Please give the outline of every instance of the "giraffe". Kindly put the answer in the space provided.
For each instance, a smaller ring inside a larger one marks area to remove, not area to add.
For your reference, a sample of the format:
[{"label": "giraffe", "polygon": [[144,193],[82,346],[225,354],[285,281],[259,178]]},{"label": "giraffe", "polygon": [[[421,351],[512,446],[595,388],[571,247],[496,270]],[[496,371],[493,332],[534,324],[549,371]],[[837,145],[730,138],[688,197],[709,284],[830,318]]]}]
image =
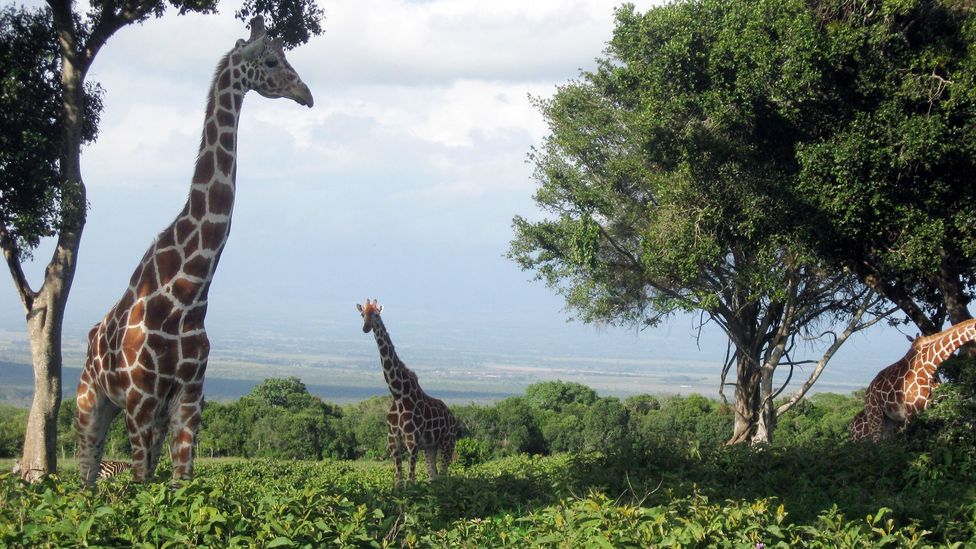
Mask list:
[{"label": "giraffe", "polygon": [[964,344],[976,339],[976,319],[970,319],[959,323],[939,333],[915,339],[906,355],[900,360],[880,371],[868,386],[865,395],[865,408],[854,417],[849,428],[852,440],[857,441],[869,438],[874,441],[891,438],[895,433],[903,429],[928,405],[931,393],[937,384],[934,378],[936,371],[943,361]]},{"label": "giraffe", "polygon": [[442,465],[441,473],[446,475],[453,456],[455,444],[463,428],[444,402],[425,393],[419,384],[416,374],[400,360],[380,315],[384,308],[375,301],[366,300],[365,305],[356,305],[364,320],[363,333],[373,332],[379,351],[385,379],[394,400],[387,417],[388,435],[388,450],[393,458],[395,467],[395,486],[402,485],[401,447],[405,446],[409,457],[408,482],[415,483],[415,468],[418,449],[424,451],[429,477],[433,480],[437,475],[437,456],[439,451]]},{"label": "giraffe", "polygon": [[236,158],[237,128],[244,95],[251,89],[268,98],[284,97],[311,108],[312,94],[286,59],[280,42],[267,36],[262,17],[251,19],[249,40],[241,40],[219,61],[208,93],[203,133],[186,205],[173,222],[158,235],[135,270],[122,297],[89,332],[87,357],[77,391],[80,473],[87,486],[95,482],[108,428],[114,417],[123,412],[132,452],[133,480],[146,483],[153,476],[168,429],[173,434],[170,446],[174,482],[193,477],[193,443],[199,427],[203,395],[203,384],[210,346],[204,325],[210,285],[229,234],[236,186]]}]

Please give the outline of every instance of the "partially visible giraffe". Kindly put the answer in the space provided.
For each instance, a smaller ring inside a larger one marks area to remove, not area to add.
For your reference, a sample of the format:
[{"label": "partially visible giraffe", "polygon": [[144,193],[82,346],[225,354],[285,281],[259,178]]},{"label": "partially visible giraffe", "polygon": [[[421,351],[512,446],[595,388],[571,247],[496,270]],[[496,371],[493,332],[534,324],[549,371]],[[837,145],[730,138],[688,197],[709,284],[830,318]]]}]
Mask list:
[{"label": "partially visible giraffe", "polygon": [[200,424],[204,378],[210,346],[204,325],[210,285],[229,233],[235,193],[237,128],[244,95],[251,89],[268,98],[286,97],[310,108],[314,102],[309,90],[286,59],[280,42],[267,36],[261,16],[250,21],[250,39],[240,40],[218,63],[208,95],[204,127],[187,203],[173,222],[159,234],[132,275],[127,290],[99,324],[89,332],[88,354],[77,392],[80,474],[87,485],[94,484],[109,424],[122,411],[132,451],[133,480],[143,483],[153,476],[168,429],[172,433],[171,452],[174,481],[193,477],[193,443]]},{"label": "partially visible giraffe", "polygon": [[414,483],[417,451],[423,448],[429,476],[432,480],[437,474],[437,457],[439,451],[442,465],[441,473],[446,475],[453,456],[455,444],[463,428],[444,402],[425,393],[419,384],[416,374],[399,359],[389,335],[380,316],[383,307],[375,301],[366,300],[365,305],[356,305],[364,320],[363,333],[373,332],[379,351],[385,379],[394,400],[387,417],[388,435],[388,449],[394,460],[395,468],[395,485],[402,484],[401,448],[405,446],[409,458],[408,481]]},{"label": "partially visible giraffe", "polygon": [[903,429],[923,410],[928,406],[932,391],[936,387],[935,374],[942,362],[963,345],[976,339],[976,318],[959,323],[937,334],[915,338],[908,352],[903,358],[879,372],[868,386],[865,395],[865,409],[856,415],[850,425],[851,440],[857,441],[868,438],[874,441],[891,438],[895,433]]}]

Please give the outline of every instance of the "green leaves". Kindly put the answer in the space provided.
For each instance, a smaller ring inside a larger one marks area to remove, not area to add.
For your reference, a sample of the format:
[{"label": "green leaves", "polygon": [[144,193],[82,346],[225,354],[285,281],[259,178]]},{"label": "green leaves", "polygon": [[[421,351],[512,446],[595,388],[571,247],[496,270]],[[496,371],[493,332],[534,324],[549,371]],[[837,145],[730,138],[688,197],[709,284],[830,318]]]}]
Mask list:
[{"label": "green leaves", "polygon": [[[59,156],[63,145],[60,70],[57,39],[48,10],[29,10],[9,4],[0,8],[0,229],[10,235],[14,250],[26,258],[42,237],[54,235],[62,221],[62,206],[73,203],[74,197],[65,194],[70,186],[61,185],[59,171]],[[101,90],[96,84],[84,87],[85,104],[81,140],[87,144],[95,139],[101,108]]]},{"label": "green leaves", "polygon": [[[899,450],[830,447],[795,449],[794,455],[771,447],[762,452],[770,467],[785,468],[783,487],[814,479],[821,484],[793,490],[775,489],[777,480],[760,486],[753,453],[741,448],[722,448],[699,460],[699,469],[687,469],[689,461],[661,461],[664,447],[642,458],[652,462],[649,485],[635,478],[628,492],[594,487],[613,478],[619,482],[623,469],[636,474],[636,461],[591,454],[566,454],[545,458],[520,456],[484,463],[449,478],[393,491],[385,464],[343,462],[205,461],[198,467],[199,477],[175,489],[166,484],[100,484],[94,491],[53,477],[31,486],[0,472],[0,546],[263,547],[646,547],[655,546],[756,547],[933,547],[971,538],[976,532],[970,503],[955,501],[952,519],[933,518],[928,500],[916,502],[915,510],[929,523],[945,524],[936,535],[920,527],[904,509],[872,508],[865,498],[881,498],[875,484],[898,472]],[[859,471],[850,495],[866,511],[845,515],[837,505],[812,506],[797,496],[802,492],[816,498],[823,489],[842,495],[834,469],[870,459],[875,475]],[[897,504],[928,497],[912,483],[901,492],[884,492]],[[951,463],[969,473],[946,480],[944,486],[970,481],[972,456]],[[743,487],[751,485],[760,493],[781,492],[784,498],[744,494]]]},{"label": "green leaves", "polygon": [[323,16],[323,11],[317,4],[315,0],[245,0],[242,6],[234,15],[242,21],[248,21],[252,17],[258,15],[265,15],[268,35],[274,38],[279,38],[287,50],[308,42],[313,37],[323,33],[321,23]]}]

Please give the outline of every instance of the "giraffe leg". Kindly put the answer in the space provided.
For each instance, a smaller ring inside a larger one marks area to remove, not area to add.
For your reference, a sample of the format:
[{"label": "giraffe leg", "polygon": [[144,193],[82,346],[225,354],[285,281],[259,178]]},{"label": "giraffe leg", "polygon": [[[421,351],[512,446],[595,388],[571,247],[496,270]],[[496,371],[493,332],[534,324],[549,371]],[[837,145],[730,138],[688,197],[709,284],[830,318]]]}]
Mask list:
[{"label": "giraffe leg", "polygon": [[76,426],[79,437],[79,472],[84,483],[88,486],[94,485],[99,471],[99,464],[103,452],[109,426],[120,410],[104,395],[98,392],[91,381],[91,376],[86,372],[82,378],[77,397],[77,415]]},{"label": "giraffe leg", "polygon": [[190,480],[193,475],[193,463],[194,457],[193,450],[195,438],[201,422],[202,402],[202,384],[185,390],[186,399],[173,412],[171,416],[171,430],[173,435],[170,449],[173,465],[173,481]]},{"label": "giraffe leg", "polygon": [[416,482],[415,473],[416,463],[419,450],[414,440],[408,437],[406,441],[406,445],[407,449],[409,462],[408,463],[408,482],[412,484]]},{"label": "giraffe leg", "polygon": [[398,487],[403,483],[402,474],[401,447],[399,438],[395,430],[392,425],[388,425],[388,451],[394,462],[395,472],[394,486]]},{"label": "giraffe leg", "polygon": [[874,442],[880,441],[882,437],[885,417],[880,408],[875,407],[873,408],[865,408],[864,430],[867,438]]},{"label": "giraffe leg", "polygon": [[166,418],[161,409],[157,409],[157,414],[153,417],[151,427],[148,428],[150,434],[149,438],[148,459],[145,471],[145,478],[149,479],[153,477],[159,462],[160,455],[166,434]]},{"label": "giraffe leg", "polygon": [[154,436],[156,430],[157,402],[155,398],[140,398],[137,393],[130,393],[134,396],[127,405],[125,414],[126,428],[132,452],[133,480],[139,483],[149,482],[154,474],[154,464],[152,460],[152,452],[155,441]]},{"label": "giraffe leg", "polygon": [[428,473],[430,480],[434,480],[437,475],[436,464],[438,446],[431,446],[424,449],[425,460]]}]

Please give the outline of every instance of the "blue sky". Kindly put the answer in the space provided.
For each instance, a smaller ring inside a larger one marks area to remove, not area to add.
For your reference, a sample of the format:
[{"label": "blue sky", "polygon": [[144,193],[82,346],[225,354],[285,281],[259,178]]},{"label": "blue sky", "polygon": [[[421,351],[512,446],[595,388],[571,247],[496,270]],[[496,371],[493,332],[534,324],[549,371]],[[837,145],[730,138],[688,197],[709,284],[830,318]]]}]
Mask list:
[{"label": "blue sky", "polygon": [[[214,281],[208,324],[212,334],[222,325],[312,331],[322,324],[359,330],[355,303],[374,297],[426,339],[445,329],[478,331],[503,326],[555,352],[566,342],[583,342],[608,354],[689,356],[696,360],[721,360],[725,350],[723,338],[712,330],[696,345],[693,318],[683,318],[646,332],[568,324],[561,299],[505,258],[513,215],[539,216],[531,197],[535,187],[526,155],[546,134],[545,122],[530,104],[529,95],[545,97],[595,63],[611,33],[614,1],[498,1],[319,0],[326,13],[325,34],[287,54],[315,96],[314,109],[250,94],[245,99],[239,136],[238,191],[231,236]],[[67,338],[82,335],[119,298],[135,265],[156,234],[173,219],[185,201],[203,118],[204,98],[216,61],[248,32],[233,16],[234,3],[222,3],[219,16],[168,16],[120,31],[100,53],[89,77],[107,89],[99,140],[82,154],[91,207],[65,323]],[[833,360],[865,386],[876,371],[899,358],[906,348],[902,335],[890,329],[855,337]],[[11,283],[0,283],[0,328],[23,330],[22,311]],[[50,245],[37,251],[38,264],[29,266],[32,284],[37,285]],[[642,10],[655,2],[636,2]]]}]

